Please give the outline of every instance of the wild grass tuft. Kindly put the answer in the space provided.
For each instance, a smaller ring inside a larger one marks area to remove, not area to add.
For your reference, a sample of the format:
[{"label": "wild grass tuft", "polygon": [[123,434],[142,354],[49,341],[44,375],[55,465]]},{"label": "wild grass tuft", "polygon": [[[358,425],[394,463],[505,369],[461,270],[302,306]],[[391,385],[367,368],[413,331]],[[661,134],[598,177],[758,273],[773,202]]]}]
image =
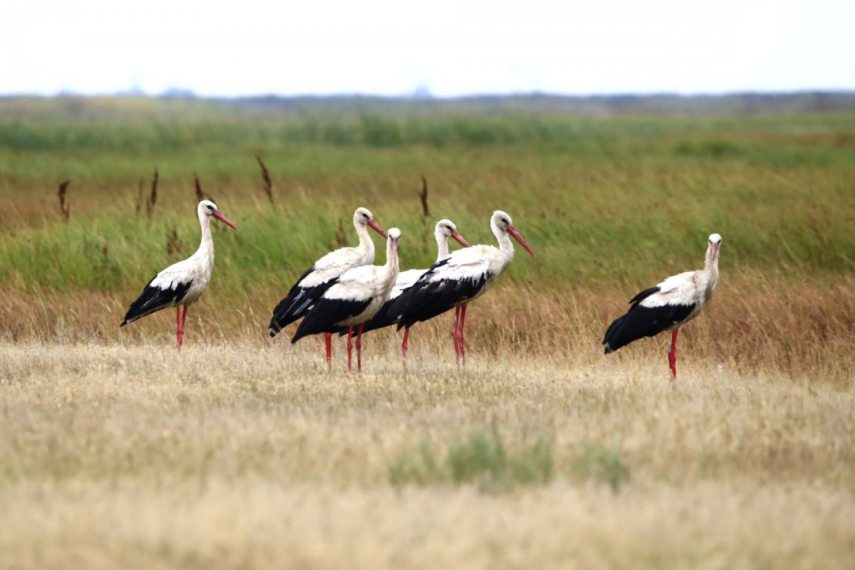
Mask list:
[{"label": "wild grass tuft", "polygon": [[483,490],[490,491],[508,490],[520,486],[542,485],[551,481],[554,466],[552,437],[543,436],[522,439],[510,444],[494,425],[490,428],[478,428],[452,442],[446,451],[444,461],[439,461],[430,445],[423,441],[417,452],[403,453],[390,464],[388,472],[390,483],[396,486],[450,483],[456,485],[472,484]]},{"label": "wild grass tuft", "polygon": [[606,485],[615,493],[619,492],[622,486],[630,480],[631,471],[619,447],[615,445],[607,446],[597,443],[585,442],[581,447],[573,463],[573,473],[578,479]]},{"label": "wild grass tuft", "polygon": [[433,451],[428,443],[423,441],[416,452],[411,451],[400,454],[391,461],[388,468],[388,479],[393,486],[398,487],[409,485],[417,485],[421,486],[433,484],[441,481],[445,478],[434,456]]}]

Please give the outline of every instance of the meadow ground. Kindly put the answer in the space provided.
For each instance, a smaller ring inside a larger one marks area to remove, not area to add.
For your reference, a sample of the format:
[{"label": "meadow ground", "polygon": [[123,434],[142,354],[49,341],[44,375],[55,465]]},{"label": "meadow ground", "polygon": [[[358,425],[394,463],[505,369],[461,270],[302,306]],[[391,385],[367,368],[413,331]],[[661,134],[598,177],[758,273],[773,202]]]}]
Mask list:
[{"label": "meadow ground", "polygon": [[191,345],[179,356],[167,344],[83,345],[0,345],[0,549],[4,568],[251,568],[255,567],[486,568],[576,567],[581,568],[845,568],[855,560],[855,392],[851,381],[837,385],[773,372],[741,373],[704,359],[686,358],[677,383],[668,382],[665,364],[627,354],[615,359],[480,354],[475,350],[465,371],[458,373],[445,349],[421,343],[405,374],[392,344],[375,341],[362,376],[344,373],[341,359],[331,375],[320,367],[318,342],[294,347],[247,345]]},{"label": "meadow ground", "polygon": [[[0,566],[31,567],[485,567],[851,567],[855,558],[853,384],[855,332],[855,111],[713,109],[685,113],[577,112],[541,102],[486,106],[469,103],[234,105],[205,102],[67,98],[0,102]],[[352,241],[351,213],[359,205],[369,206],[384,225],[403,228],[402,265],[427,268],[435,254],[431,233],[436,218],[451,217],[470,242],[492,243],[486,219],[495,208],[507,209],[538,255],[520,253],[491,292],[471,306],[467,322],[470,362],[462,374],[453,365],[447,317],[412,330],[413,361],[404,375],[391,330],[367,336],[368,362],[361,378],[343,373],[340,353],[334,374],[324,373],[317,339],[295,345],[265,336],[270,311],[294,279],[324,251]],[[598,342],[633,294],[670,274],[701,266],[708,233],[722,233],[721,282],[712,305],[681,334],[677,383],[668,382],[666,337],[643,341],[606,358]],[[173,349],[174,314],[164,312],[119,330],[123,311],[157,270],[192,253],[198,241],[193,174],[240,230],[215,229],[217,257],[212,286],[190,311],[184,354]],[[262,155],[273,179],[273,201],[263,193],[256,155]],[[67,178],[69,218],[58,209],[57,185]],[[430,215],[424,216],[418,195],[423,174],[428,177]],[[151,200],[154,169],[158,170],[157,200]]]}]

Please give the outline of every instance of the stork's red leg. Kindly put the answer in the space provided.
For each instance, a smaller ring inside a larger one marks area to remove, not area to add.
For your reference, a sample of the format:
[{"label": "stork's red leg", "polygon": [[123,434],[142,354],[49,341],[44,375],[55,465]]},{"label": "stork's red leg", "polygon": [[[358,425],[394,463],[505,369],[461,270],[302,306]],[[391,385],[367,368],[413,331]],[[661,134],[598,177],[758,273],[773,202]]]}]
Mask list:
[{"label": "stork's red leg", "polygon": [[671,349],[668,355],[669,362],[669,366],[672,374],[672,380],[676,378],[677,374],[676,363],[676,349],[679,326],[673,330],[672,335]]},{"label": "stork's red leg", "polygon": [[405,327],[405,331],[404,336],[402,343],[402,351],[403,357],[406,361],[407,356],[408,346],[409,327]]},{"label": "stork's red leg", "polygon": [[362,343],[361,339],[363,334],[364,324],[360,324],[358,328],[357,335],[356,345],[357,353],[358,371],[361,372],[362,364],[362,358],[361,353]]},{"label": "stork's red leg", "polygon": [[459,331],[460,356],[463,363],[465,366],[465,319],[467,307],[467,304],[462,304],[461,309]]},{"label": "stork's red leg", "polygon": [[180,353],[182,347],[181,322],[181,306],[176,307],[176,338],[177,348]]},{"label": "stork's red leg", "polygon": [[352,370],[352,339],[353,327],[351,324],[348,328],[347,339],[347,353],[348,371]]},{"label": "stork's red leg", "polygon": [[331,367],[332,342],[332,333],[324,333],[325,343],[326,356],[326,360],[329,370]]},{"label": "stork's red leg", "polygon": [[456,361],[459,366],[460,362],[459,337],[460,307],[461,306],[455,307],[455,314],[453,330],[453,338]]},{"label": "stork's red leg", "polygon": [[185,305],[183,309],[179,308],[177,309],[180,313],[178,329],[178,346],[179,352],[183,345],[183,338],[185,330],[185,326],[188,307]]}]

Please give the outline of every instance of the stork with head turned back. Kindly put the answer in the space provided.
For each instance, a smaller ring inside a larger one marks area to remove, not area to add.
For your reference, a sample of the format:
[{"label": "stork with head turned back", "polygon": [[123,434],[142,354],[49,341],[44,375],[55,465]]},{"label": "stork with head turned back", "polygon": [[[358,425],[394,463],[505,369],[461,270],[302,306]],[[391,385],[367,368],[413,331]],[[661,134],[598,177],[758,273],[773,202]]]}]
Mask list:
[{"label": "stork with head turned back", "polygon": [[176,307],[176,339],[178,350],[182,348],[188,306],[198,300],[207,287],[211,277],[214,261],[214,249],[210,226],[210,218],[215,218],[236,231],[236,226],[224,215],[219,210],[215,203],[209,200],[202,200],[197,207],[197,215],[201,228],[201,243],[196,252],[187,259],[172,265],[158,273],[147,285],[140,296],[131,304],[120,326],[128,324],[138,319],[162,309]]},{"label": "stork with head turned back", "polygon": [[697,316],[706,304],[710,301],[719,281],[718,259],[722,238],[719,234],[715,233],[709,236],[704,268],[699,270],[686,272],[669,277],[657,285],[640,292],[629,301],[631,306],[628,312],[614,321],[606,331],[603,341],[606,355],[640,338],[654,336],[665,330],[672,330],[671,349],[668,356],[672,378],[676,378],[676,349],[678,332],[680,327]]},{"label": "stork with head turned back", "polygon": [[[388,299],[374,317],[363,325],[363,333],[389,326],[397,322],[397,315],[393,314],[390,310],[397,298],[406,290],[416,283],[419,278],[429,270],[427,269],[411,269],[399,273]],[[437,247],[437,263],[449,256],[449,240],[453,239],[465,247],[471,246],[460,233],[454,223],[447,219],[441,219],[435,226],[435,236]],[[406,358],[408,347],[409,326],[405,330],[402,346],[402,353]],[[348,330],[344,329],[339,334],[346,334]]]},{"label": "stork with head turned back", "polygon": [[[361,207],[354,212],[353,221],[359,241],[357,246],[337,249],[318,259],[297,281],[292,287],[286,297],[281,300],[274,309],[269,327],[269,333],[272,338],[286,326],[304,316],[329,288],[336,284],[342,274],[353,268],[372,264],[375,256],[375,246],[366,228],[372,228],[386,239],[387,234],[368,209]],[[331,361],[331,334],[325,334],[327,363]]]},{"label": "stork with head turned back", "polygon": [[376,315],[388,298],[399,272],[398,245],[401,234],[399,228],[391,228],[388,232],[385,266],[368,265],[353,268],[340,275],[334,284],[329,287],[312,306],[300,324],[291,342],[295,343],[305,336],[322,332],[328,334],[339,331],[346,326],[348,330],[347,338],[348,370],[352,368],[352,336],[354,325],[358,328],[356,346],[357,350],[358,368],[361,372],[362,359],[361,354],[361,340],[364,324]]},{"label": "stork with head turned back", "polygon": [[457,362],[465,361],[465,319],[467,303],[485,293],[498,276],[507,268],[514,256],[513,237],[529,254],[534,255],[533,251],[515,226],[507,213],[497,210],[491,215],[490,226],[499,246],[477,245],[458,250],[436,263],[418,279],[416,283],[401,294],[388,310],[397,317],[398,329],[411,327],[415,323],[428,320],[453,308],[456,310],[453,332],[454,345]]}]

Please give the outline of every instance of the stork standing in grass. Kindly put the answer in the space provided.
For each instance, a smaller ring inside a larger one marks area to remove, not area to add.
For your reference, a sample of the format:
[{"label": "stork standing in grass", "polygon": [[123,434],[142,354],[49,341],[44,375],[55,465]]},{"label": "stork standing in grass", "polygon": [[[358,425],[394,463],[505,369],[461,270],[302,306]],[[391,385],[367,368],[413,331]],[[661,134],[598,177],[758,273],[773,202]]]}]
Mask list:
[{"label": "stork standing in grass", "polygon": [[[272,338],[286,326],[304,316],[329,288],[337,283],[342,274],[353,268],[372,264],[375,257],[375,247],[367,228],[373,229],[385,238],[387,234],[368,209],[361,207],[354,212],[353,221],[359,241],[358,246],[341,248],[325,255],[315,262],[313,266],[306,271],[291,288],[287,296],[278,303],[273,312],[269,327],[269,333]],[[329,365],[331,359],[331,333],[325,333],[326,358]]]},{"label": "stork standing in grass", "polygon": [[[399,273],[388,299],[374,317],[363,325],[363,333],[397,323],[397,316],[390,311],[396,299],[407,289],[414,285],[421,276],[426,273],[429,269],[412,269]],[[442,219],[435,225],[435,236],[437,247],[437,263],[449,256],[449,240],[453,239],[465,247],[471,246],[459,232],[455,224],[447,219]],[[409,326],[405,330],[402,345],[402,353],[406,358],[408,347]],[[342,330],[340,334],[346,334],[347,330]]]},{"label": "stork standing in grass", "polygon": [[630,300],[631,307],[627,313],[614,321],[606,331],[603,341],[606,355],[640,338],[654,336],[665,330],[672,330],[671,348],[668,357],[672,378],[676,378],[676,348],[678,334],[680,327],[697,316],[703,308],[711,299],[719,280],[718,260],[722,237],[716,233],[709,235],[704,269],[686,272],[669,277],[657,285],[640,292]]},{"label": "stork standing in grass", "polygon": [[224,215],[219,210],[215,203],[209,200],[202,200],[197,207],[197,215],[201,228],[201,243],[196,252],[187,259],[172,265],[158,273],[147,285],[140,296],[131,304],[120,327],[164,308],[176,307],[176,339],[178,350],[182,349],[186,318],[189,305],[198,300],[210,282],[214,261],[214,249],[210,226],[210,221],[212,217],[220,221],[229,227],[236,230],[236,226]]},{"label": "stork standing in grass", "polygon": [[328,288],[312,306],[300,324],[291,342],[295,343],[305,336],[322,332],[328,334],[339,331],[345,326],[348,330],[347,338],[348,370],[352,369],[352,344],[353,328],[357,327],[357,338],[356,342],[358,370],[362,368],[361,341],[364,324],[374,317],[388,298],[399,272],[398,245],[401,233],[398,228],[391,228],[388,233],[385,266],[362,266],[351,269],[339,276],[335,283]]},{"label": "stork standing in grass", "polygon": [[506,269],[513,259],[514,249],[511,238],[515,239],[530,255],[535,254],[526,241],[513,224],[510,216],[502,211],[496,211],[491,215],[490,226],[499,246],[476,245],[458,250],[436,263],[418,279],[416,283],[401,294],[389,309],[391,313],[397,315],[398,329],[410,327],[417,322],[428,320],[453,308],[456,310],[453,332],[454,345],[457,362],[465,362],[465,336],[464,329],[467,304],[486,292],[499,275]]}]

